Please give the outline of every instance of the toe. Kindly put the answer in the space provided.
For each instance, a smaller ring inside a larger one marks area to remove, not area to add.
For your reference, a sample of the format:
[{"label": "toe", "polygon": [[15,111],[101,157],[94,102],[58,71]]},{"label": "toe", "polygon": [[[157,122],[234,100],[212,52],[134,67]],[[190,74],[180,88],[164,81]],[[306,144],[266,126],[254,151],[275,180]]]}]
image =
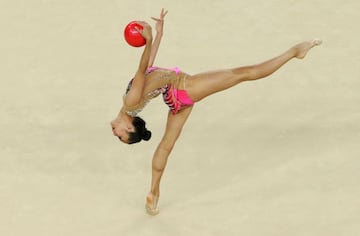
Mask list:
[{"label": "toe", "polygon": [[322,44],[322,40],[320,39],[314,39],[313,41],[313,45],[316,46],[321,45]]}]

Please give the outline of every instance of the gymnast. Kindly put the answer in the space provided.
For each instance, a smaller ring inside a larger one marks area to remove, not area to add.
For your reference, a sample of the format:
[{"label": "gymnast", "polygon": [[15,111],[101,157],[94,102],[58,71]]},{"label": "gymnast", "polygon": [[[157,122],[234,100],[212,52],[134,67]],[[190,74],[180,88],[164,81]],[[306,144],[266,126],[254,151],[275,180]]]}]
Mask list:
[{"label": "gymnast", "polygon": [[[145,208],[147,213],[151,215],[155,215],[159,213],[158,204],[160,193],[160,181],[163,174],[169,156],[175,144],[181,133],[182,129],[192,110],[195,104],[212,94],[225,90],[245,81],[252,81],[267,77],[276,71],[286,63],[294,58],[303,59],[309,50],[315,46],[320,45],[321,41],[316,39],[300,43],[291,47],[283,53],[271,59],[261,63],[253,65],[205,72],[193,75],[188,74],[177,67],[171,68],[165,68],[154,66],[154,61],[158,51],[163,33],[164,18],[168,12],[162,9],[159,18],[151,17],[155,21],[156,33],[154,40],[153,38],[151,25],[143,21],[136,22],[144,27],[135,29],[146,39],[145,47],[141,57],[139,65],[134,77],[129,83],[123,98],[123,104],[116,118],[111,122],[112,132],[122,143],[131,144],[137,143],[143,140],[148,141],[151,137],[151,132],[146,127],[145,121],[141,118],[138,115],[152,99],[161,94],[165,103],[169,108],[165,132],[153,155],[152,166],[152,179],[149,193],[146,198]],[[222,109],[213,112],[224,112]]]}]

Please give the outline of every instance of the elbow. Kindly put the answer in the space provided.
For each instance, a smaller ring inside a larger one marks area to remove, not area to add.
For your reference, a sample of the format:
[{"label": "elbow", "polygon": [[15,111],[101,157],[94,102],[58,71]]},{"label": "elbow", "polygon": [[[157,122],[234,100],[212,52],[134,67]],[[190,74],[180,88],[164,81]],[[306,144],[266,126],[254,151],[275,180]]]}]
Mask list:
[{"label": "elbow", "polygon": [[148,67],[142,66],[140,66],[136,72],[135,77],[136,78],[142,78],[140,79],[145,80],[145,76],[147,68]]}]

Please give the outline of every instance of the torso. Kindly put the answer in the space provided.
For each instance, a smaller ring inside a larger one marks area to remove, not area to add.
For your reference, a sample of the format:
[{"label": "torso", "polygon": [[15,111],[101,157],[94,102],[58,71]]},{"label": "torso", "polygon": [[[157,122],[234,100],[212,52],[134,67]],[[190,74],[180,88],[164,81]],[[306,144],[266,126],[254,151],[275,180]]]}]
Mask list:
[{"label": "torso", "polygon": [[[173,98],[168,98],[166,102],[166,97],[172,96],[168,92],[173,89],[184,91],[185,80],[188,75],[182,72],[177,68],[171,69],[153,67],[148,69],[146,75],[145,73],[146,82],[143,94],[142,99],[138,105],[130,107],[125,107],[126,113],[131,116],[136,116],[148,104],[150,100],[162,94],[165,102],[169,106],[173,113],[177,113],[179,108],[175,107],[171,107],[175,105],[174,104]],[[131,80],[124,96],[125,97],[127,93],[131,88]]]}]

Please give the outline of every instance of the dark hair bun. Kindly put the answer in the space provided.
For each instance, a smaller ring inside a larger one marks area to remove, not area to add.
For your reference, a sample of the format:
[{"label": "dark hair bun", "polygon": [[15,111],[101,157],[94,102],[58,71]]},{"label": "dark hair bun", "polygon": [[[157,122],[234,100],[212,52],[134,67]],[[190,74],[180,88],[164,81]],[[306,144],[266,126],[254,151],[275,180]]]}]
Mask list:
[{"label": "dark hair bun", "polygon": [[147,130],[145,121],[141,118],[139,117],[135,117],[132,123],[134,123],[133,124],[135,128],[135,132],[129,132],[129,144],[137,143],[143,140],[147,141],[150,140],[152,134],[151,131]]},{"label": "dark hair bun", "polygon": [[150,140],[152,134],[151,131],[147,130],[145,130],[144,135],[143,133],[142,139],[146,141]]}]

